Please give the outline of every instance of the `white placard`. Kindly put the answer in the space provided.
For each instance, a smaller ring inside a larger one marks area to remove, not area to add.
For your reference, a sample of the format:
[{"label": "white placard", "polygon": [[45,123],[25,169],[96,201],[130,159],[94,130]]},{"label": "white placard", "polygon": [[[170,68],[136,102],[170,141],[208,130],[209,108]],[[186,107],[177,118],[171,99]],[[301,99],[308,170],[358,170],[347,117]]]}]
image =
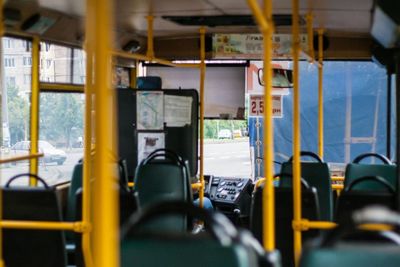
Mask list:
[{"label": "white placard", "polygon": [[138,165],[144,159],[151,153],[157,149],[161,149],[165,148],[165,137],[164,133],[150,133],[148,132],[144,133],[140,132],[139,134],[138,132]]},{"label": "white placard", "polygon": [[[263,116],[264,110],[264,96],[262,95],[250,95],[250,99],[249,116]],[[273,118],[281,118],[283,117],[283,113],[282,96],[280,95],[275,95],[273,96],[272,97],[272,114]]]},{"label": "white placard", "polygon": [[164,95],[164,119],[166,126],[171,127],[182,127],[186,125],[191,125],[192,97],[167,95]]},{"label": "white placard", "polygon": [[163,96],[163,92],[157,91],[153,92],[145,91],[137,91],[137,130],[162,130],[164,127],[164,106],[163,102],[164,100]]}]

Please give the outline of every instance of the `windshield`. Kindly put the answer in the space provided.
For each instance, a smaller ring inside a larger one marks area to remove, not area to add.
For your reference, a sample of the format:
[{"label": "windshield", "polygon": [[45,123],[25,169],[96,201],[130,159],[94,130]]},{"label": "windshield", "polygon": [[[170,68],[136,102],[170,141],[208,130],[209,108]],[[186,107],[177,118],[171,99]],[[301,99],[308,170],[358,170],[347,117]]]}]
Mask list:
[{"label": "windshield", "polygon": [[43,149],[54,149],[56,148],[49,143],[44,141],[39,141],[39,147]]}]

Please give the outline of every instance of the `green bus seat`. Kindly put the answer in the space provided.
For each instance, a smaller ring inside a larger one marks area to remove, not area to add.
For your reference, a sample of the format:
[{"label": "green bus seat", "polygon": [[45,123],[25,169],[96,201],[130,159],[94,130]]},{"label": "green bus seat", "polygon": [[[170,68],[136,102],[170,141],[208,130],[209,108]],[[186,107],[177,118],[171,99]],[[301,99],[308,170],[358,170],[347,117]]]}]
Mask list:
[{"label": "green bus seat", "polygon": [[314,243],[314,247],[309,247],[304,250],[300,260],[300,267],[315,267],[319,266],[330,267],[338,266],[345,267],[354,267],[358,266],[367,267],[374,267],[381,266],[390,267],[399,266],[400,262],[400,236],[398,232],[390,231],[381,231],[361,230],[359,227],[364,224],[383,224],[395,227],[400,227],[400,215],[386,208],[377,206],[367,207],[357,211],[350,219],[342,223],[337,227],[327,232],[323,238]]},{"label": "green bus seat", "polygon": [[[218,267],[222,266],[237,267],[256,267],[261,266],[265,267],[276,266],[279,259],[276,255],[267,254],[256,240],[247,232],[238,232],[229,220],[222,214],[217,212],[211,213],[190,203],[173,201],[175,202],[165,202],[145,209],[141,214],[137,214],[132,217],[129,223],[122,232],[121,255],[121,267],[129,267],[133,266],[148,267],[184,267],[188,266],[195,267]],[[205,226],[205,232],[195,235],[187,233],[162,233],[143,231],[142,225],[145,225],[156,219],[172,215],[183,214],[204,222]]]},{"label": "green bus seat", "polygon": [[[390,184],[396,188],[396,165],[376,164],[367,164],[351,163],[346,166],[344,185],[345,188],[347,186],[356,179],[361,177],[368,176],[379,176],[387,180]],[[365,183],[362,185],[357,186],[357,189],[372,190],[380,190],[381,188],[380,186],[374,183]]]},{"label": "green bus seat", "polygon": [[[276,249],[278,249],[282,257],[282,266],[288,267],[291,266],[295,266],[294,262],[293,241],[293,230],[292,226],[293,216],[293,193],[292,188],[275,188],[275,231]],[[261,186],[254,192],[252,201],[250,221],[250,230],[259,241],[263,242],[262,196],[263,186]],[[308,186],[303,179],[303,184],[304,185],[302,192],[302,217],[314,221],[320,218],[319,213],[317,193],[316,189]],[[318,230],[303,231],[302,239],[303,243],[320,235]]]},{"label": "green bus seat", "polygon": [[[314,153],[310,152],[301,152],[301,155],[309,156],[310,155],[314,155],[318,158],[319,162],[301,162],[301,176],[311,187],[315,187],[317,189],[319,206],[320,208],[319,215],[320,213],[320,219],[326,221],[333,221],[333,197],[331,183],[331,178],[329,168],[327,163],[321,161]],[[292,177],[293,165],[290,159],[289,161],[282,164],[281,173],[290,174],[280,177],[279,187],[292,187]]]},{"label": "green bus seat", "polygon": [[[191,186],[187,164],[175,153],[168,150],[156,150],[145,159],[139,165],[136,170],[134,180],[134,190],[138,196],[140,208],[148,207],[166,201],[177,201],[192,202],[192,195]],[[145,227],[155,230],[164,231],[168,229],[174,231],[186,231],[188,222],[186,216],[171,216],[155,221]]]},{"label": "green bus seat", "polygon": [[307,251],[301,256],[300,267],[344,267],[354,267],[358,266],[367,267],[375,267],[379,266],[386,267],[398,267],[400,263],[400,246],[396,245],[381,245],[367,244],[361,245],[359,243],[352,245],[348,244],[333,248],[323,248]]},{"label": "green bus seat", "polygon": [[[379,176],[364,176],[366,177],[361,177],[354,180],[345,187],[338,198],[335,216],[335,220],[339,222],[344,222],[350,219],[350,216],[354,211],[359,210],[370,205],[378,205],[383,206],[392,210],[396,209],[396,189],[386,180]],[[372,185],[375,189],[373,190],[371,186],[369,187],[363,184]]]},{"label": "green bus seat", "polygon": [[[65,267],[67,264],[67,257],[65,249],[65,237],[63,231],[45,230],[37,230],[3,229],[3,254],[6,267]],[[45,184],[45,188],[41,187],[32,188],[26,187],[18,187],[10,188],[8,183],[3,189],[3,219],[8,220],[42,221],[61,222],[62,220],[61,210],[56,193],[55,188],[50,188]],[[24,176],[35,177],[29,174]]]}]

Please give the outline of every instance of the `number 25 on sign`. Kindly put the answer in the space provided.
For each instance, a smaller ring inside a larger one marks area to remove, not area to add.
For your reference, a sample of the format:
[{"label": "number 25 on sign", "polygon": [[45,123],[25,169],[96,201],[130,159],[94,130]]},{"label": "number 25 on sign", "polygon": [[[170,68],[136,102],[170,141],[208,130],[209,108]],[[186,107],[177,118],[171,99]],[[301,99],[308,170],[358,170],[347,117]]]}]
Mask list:
[{"label": "number 25 on sign", "polygon": [[[262,95],[250,95],[250,107],[249,116],[263,116],[264,110],[264,96]],[[276,95],[272,97],[272,114],[274,118],[282,118],[282,96],[280,95]]]}]

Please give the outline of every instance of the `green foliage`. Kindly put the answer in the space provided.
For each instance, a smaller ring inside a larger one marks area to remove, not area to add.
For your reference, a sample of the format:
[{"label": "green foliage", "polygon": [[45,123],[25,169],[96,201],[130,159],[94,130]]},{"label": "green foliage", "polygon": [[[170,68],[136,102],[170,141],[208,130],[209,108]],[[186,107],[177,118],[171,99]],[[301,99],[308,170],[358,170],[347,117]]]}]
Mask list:
[{"label": "green foliage", "polygon": [[60,143],[68,147],[71,147],[78,136],[83,136],[83,109],[84,107],[82,101],[79,99],[80,95],[55,93],[42,93],[40,101],[40,137],[41,139],[50,141],[55,144]]},{"label": "green foliage", "polygon": [[18,91],[19,91],[17,87],[13,86],[7,88],[8,106],[8,114],[10,134],[10,143],[13,144],[17,142],[22,140],[26,140],[29,127],[29,102],[24,98],[18,95]]}]

